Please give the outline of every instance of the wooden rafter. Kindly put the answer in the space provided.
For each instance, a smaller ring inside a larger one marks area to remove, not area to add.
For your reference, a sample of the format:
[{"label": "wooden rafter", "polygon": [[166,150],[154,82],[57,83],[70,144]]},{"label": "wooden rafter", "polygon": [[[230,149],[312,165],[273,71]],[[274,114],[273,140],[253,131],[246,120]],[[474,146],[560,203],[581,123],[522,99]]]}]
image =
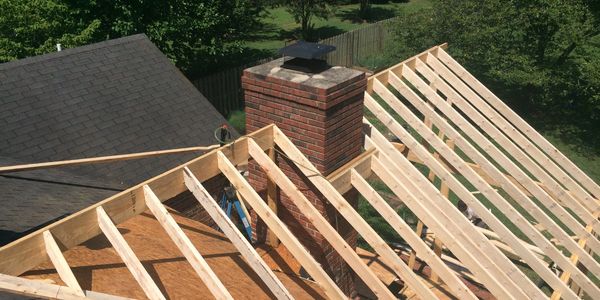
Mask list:
[{"label": "wooden rafter", "polygon": [[228,291],[188,237],[184,233],[177,223],[151,189],[147,185],[143,187],[147,206],[157,220],[167,233],[171,239],[179,249],[201,279],[215,298],[220,299],[233,299]]},{"label": "wooden rafter", "polygon": [[248,242],[221,208],[217,204],[191,171],[187,167],[184,170],[184,180],[187,187],[219,227],[235,246],[253,269],[262,279],[274,295],[279,299],[294,299],[273,272],[266,264],[249,242]]},{"label": "wooden rafter", "polygon": [[96,208],[99,227],[112,245],[114,249],[121,258],[148,298],[152,300],[165,300],[166,298],[153,280],[128,244],[103,208],[101,206]]},{"label": "wooden rafter", "polygon": [[[592,217],[591,213],[577,200],[563,189],[555,180],[526,154],[487,120],[460,95],[447,84],[437,74],[452,83],[455,88],[469,99],[477,96],[457,78],[431,54],[427,54],[426,61],[433,70],[426,66],[424,62],[419,59],[415,59],[418,71],[450,98],[455,99],[455,105],[474,122],[489,136],[499,144],[529,172],[544,184],[556,200],[551,200],[549,195],[537,185],[524,171],[519,171],[518,166],[509,164],[510,159],[496,156],[495,150],[491,148],[487,151],[493,158],[499,162],[527,189],[537,198],[547,200],[546,204],[561,220],[573,230],[578,227],[582,232],[584,228],[561,206],[550,206],[557,200],[568,205],[581,219],[590,224],[594,224],[595,229],[600,228],[600,223]],[[481,146],[488,146],[475,133],[470,137]],[[459,114],[453,110],[451,119],[455,122],[461,119],[455,119]],[[402,69],[415,80],[416,74],[412,73],[406,69]],[[436,103],[442,105],[439,97],[435,97]],[[559,171],[552,170],[555,176],[560,175]],[[554,164],[546,162],[548,168]]]},{"label": "wooden rafter", "polygon": [[[183,168],[187,167],[197,175],[198,180],[203,181],[213,177],[221,173],[217,165],[217,151],[213,150],[207,154],[152,178],[89,207],[0,248],[0,273],[15,276],[19,275],[47,260],[42,232],[49,230],[56,241],[68,249],[84,242],[101,233],[97,220],[96,208],[101,206],[110,215],[114,222],[118,224],[132,217],[141,213],[147,209],[144,199],[143,185],[148,185],[160,199],[169,199],[186,190],[183,180]],[[236,141],[219,149],[220,152],[227,156],[236,164],[247,161],[246,137],[242,137]],[[267,126],[249,135],[264,149],[272,147],[272,126]],[[79,229],[74,231],[73,227]]]},{"label": "wooden rafter", "polygon": [[84,293],[63,255],[61,250],[49,231],[45,231],[43,235],[46,247],[46,251],[49,257],[61,279],[71,288],[77,291],[80,296],[84,296]]},{"label": "wooden rafter", "polygon": [[217,151],[218,166],[222,172],[232,184],[248,202],[265,223],[278,237],[284,245],[323,289],[328,296],[333,299],[341,299],[345,298],[344,294],[335,283],[325,272],[317,262],[306,250],[298,240],[289,230],[277,216],[273,215],[269,207],[243,177],[225,155]]},{"label": "wooden rafter", "polygon": [[[567,172],[584,187],[595,196],[597,205],[600,195],[600,186],[596,183],[541,135],[488,89],[449,55],[442,49],[436,52],[438,58],[445,64],[460,78],[466,83],[486,101],[491,106],[517,129],[528,138],[548,156],[554,160],[557,164]],[[429,52],[434,52],[432,48]]]},{"label": "wooden rafter", "polygon": [[[406,121],[411,120],[411,125],[422,135],[427,133],[430,137],[429,144],[439,144],[436,150],[441,153],[445,152],[450,153],[449,149],[445,151],[440,149],[444,149],[443,143],[436,143],[439,141],[434,133],[424,127],[420,121],[414,117],[407,107],[403,106],[400,101],[390,102],[396,113],[400,114]],[[551,244],[549,245],[544,237],[530,227],[527,221],[524,218],[519,225],[521,230],[529,230],[530,238],[536,238],[538,246],[545,245],[549,255],[553,255],[556,263],[560,263],[561,267],[566,267],[572,269],[576,269],[559,253],[555,253],[556,249]],[[466,154],[481,155],[472,148],[469,148],[470,144],[463,142],[462,138],[452,127],[442,125],[446,122],[431,113],[430,115],[438,128],[442,128],[449,137],[456,141],[457,144]],[[511,212],[511,208],[505,205],[505,201],[500,201],[493,203],[498,207],[503,208],[503,213],[512,218],[522,219],[522,216],[516,212]],[[587,286],[591,292],[597,289],[585,275],[580,272],[578,274],[578,280]],[[413,98],[418,97],[415,93],[406,88],[402,88],[403,96]],[[539,208],[533,204],[529,198],[524,197],[522,201],[529,204],[528,208],[534,210]],[[390,95],[392,94],[386,88],[376,82],[375,86],[380,88],[379,92]],[[413,104],[427,112],[431,111],[430,106],[421,105],[415,100]],[[480,186],[479,191],[488,193],[486,196],[494,195],[489,188]],[[476,162],[481,164],[485,164],[491,167],[491,164],[483,158]],[[502,176],[496,168],[496,173],[490,174],[500,180]],[[511,183],[505,183],[512,185],[512,191],[515,192],[519,190]],[[451,155],[446,153],[445,157],[447,161],[451,161],[447,155]],[[391,74],[390,77],[392,81],[395,75]]]},{"label": "wooden rafter", "polygon": [[422,298],[433,299],[437,298],[430,289],[427,288],[421,280],[395,253],[385,242],[366,222],[347,202],[343,197],[318,171],[314,165],[308,160],[278,128],[274,128],[274,141],[281,149],[294,163],[301,171],[315,186],[319,191],[324,196],[373,248],[381,257],[381,260],[389,266],[403,280],[404,280],[413,291]]},{"label": "wooden rafter", "polygon": [[[472,239],[469,229],[472,225],[461,221],[463,216],[448,216],[444,212],[453,212],[452,208],[447,206],[445,201],[434,201],[430,198],[441,196],[435,187],[431,186],[435,191],[431,190],[427,192],[420,190],[431,184],[429,182],[416,176],[420,176],[407,166],[401,170],[389,157],[379,153],[383,161],[373,157],[373,171],[407,206],[425,224],[442,239],[444,243],[477,276],[494,293],[499,297],[509,299],[526,297],[518,286],[508,278],[495,261],[490,258],[491,253],[495,259],[499,260],[500,256],[493,252],[485,255],[479,245],[485,245],[483,240],[476,244]],[[421,179],[412,183],[410,177]],[[419,182],[419,187],[414,183]],[[455,222],[459,221],[460,227]],[[408,176],[404,173],[413,175]]]},{"label": "wooden rafter", "polygon": [[[478,215],[509,245],[546,281],[555,289],[569,291],[568,287],[560,282],[556,276],[548,269],[546,264],[532,253],[524,244],[477,199],[438,161],[399,124],[367,95],[365,104],[370,110],[376,112],[381,121],[387,124],[389,129],[399,138],[421,159],[466,203],[475,210]],[[547,240],[513,209],[511,209],[495,190],[490,187],[469,168],[464,161],[456,155],[440,141],[434,138],[435,134],[431,132],[427,135],[420,131],[431,143],[433,147],[478,188],[499,208],[508,216],[514,216],[514,222],[524,231],[530,233],[533,240],[542,241],[548,253],[552,251],[553,257],[564,257],[555,249],[551,243]],[[396,161],[403,159],[400,153],[396,151],[376,129],[371,126],[371,137],[379,148],[385,150]],[[414,121],[420,123],[416,118],[412,119],[406,118],[410,125]],[[570,296],[576,297],[571,291]]]},{"label": "wooden rafter", "polygon": [[440,275],[443,280],[455,294],[459,299],[478,299],[465,285],[442,261],[438,255],[431,250],[412,230],[410,227],[368,183],[356,170],[350,168],[351,183],[358,191],[378,212],[409,245],[418,252],[418,256],[422,258],[436,273]]},{"label": "wooden rafter", "polygon": [[[400,149],[390,143],[372,127],[370,136],[378,142],[369,141],[375,145],[379,157],[394,156],[393,161],[406,160],[407,152],[410,160],[427,166],[482,218],[495,232],[482,230],[490,238],[501,240],[507,244],[494,242],[506,255],[514,259],[524,259],[554,290],[553,298],[577,299],[577,295],[567,285],[570,278],[590,296],[600,298],[600,290],[578,267],[578,263],[595,273],[600,273],[600,266],[587,251],[593,253],[600,249],[600,243],[594,234],[600,226],[597,194],[600,188],[504,104],[455,61],[440,47],[435,47],[369,78],[369,90],[365,97],[365,106],[403,142]],[[519,239],[482,205],[464,185],[455,178],[455,174],[462,175],[519,228],[536,246],[527,243]],[[435,156],[421,145],[371,97],[371,93],[380,97],[406,122],[434,148]],[[540,223],[533,224],[503,198],[490,184],[501,187]],[[467,162],[444,143],[443,139],[426,126],[425,122],[431,122],[439,132],[447,136],[475,164]],[[388,90],[387,85],[392,87],[425,117],[425,121],[419,119],[393,94]],[[545,255],[565,271],[560,278],[548,270],[547,263],[540,259]],[[553,240],[573,253],[570,260],[543,235],[542,230],[554,235]],[[506,172],[500,171],[498,167],[475,149],[471,143],[483,150]],[[556,218],[577,235],[572,237],[551,218]],[[528,197],[534,196],[552,215],[543,210]],[[372,158],[373,169],[382,168],[378,159]],[[579,219],[574,218],[567,210],[574,212]],[[444,95],[451,104],[439,95]],[[485,132],[487,136],[482,135],[479,130]]]},{"label": "wooden rafter", "polygon": [[0,291],[19,294],[21,295],[38,298],[55,299],[64,299],[69,300],[82,299],[105,300],[131,300],[133,299],[90,291],[84,291],[83,297],[78,290],[69,287],[33,280],[2,274],[0,274]]},{"label": "wooden rafter", "polygon": [[137,153],[114,155],[98,157],[68,160],[48,162],[37,163],[8,166],[0,166],[0,174],[7,173],[27,171],[51,168],[70,166],[89,164],[104,163],[137,159],[174,154],[178,154],[191,152],[206,151],[218,148],[218,145],[213,145],[211,146],[202,146],[192,147],[173,149],[152,151]]},{"label": "wooden rafter", "polygon": [[356,273],[362,279],[378,298],[396,298],[389,290],[377,277],[361,259],[355,251],[347,243],[333,227],[310,202],[306,197],[263,151],[256,143],[249,139],[248,149],[251,157],[257,162],[271,180],[280,187],[283,191],[303,213],[306,217],[325,238]]},{"label": "wooden rafter", "polygon": [[[458,147],[492,176],[500,180],[502,187],[526,209],[541,224],[563,245],[570,251],[581,256],[581,261],[593,271],[600,274],[600,265],[583,249],[577,245],[569,235],[533,202],[521,192],[514,184],[504,177],[498,169],[480,153],[459,133],[453,128],[430,107],[423,104],[417,94],[413,91],[398,77],[393,73],[389,73],[390,83],[414,106],[422,113],[429,116],[438,128],[442,128],[449,137],[453,139]],[[523,182],[528,183],[526,175],[511,161],[472,126],[465,121],[461,122],[462,117],[454,114],[442,102],[438,102],[438,108],[457,118],[453,120],[462,130],[476,138],[478,142],[482,143],[482,148],[496,159],[501,160],[503,167],[508,168],[518,173]],[[548,195],[536,185],[530,191],[537,193],[538,199],[551,210],[556,210],[560,213],[556,217],[568,219],[572,217],[551,199],[547,199]],[[582,233],[577,228],[581,224],[574,224],[576,228],[569,228],[579,233],[581,238],[591,235],[582,229]],[[423,82],[419,78],[413,78],[412,84],[419,85]],[[413,73],[407,68],[402,68],[402,74],[409,74]],[[429,95],[428,85],[421,90]],[[432,98],[440,97],[435,94]]]}]

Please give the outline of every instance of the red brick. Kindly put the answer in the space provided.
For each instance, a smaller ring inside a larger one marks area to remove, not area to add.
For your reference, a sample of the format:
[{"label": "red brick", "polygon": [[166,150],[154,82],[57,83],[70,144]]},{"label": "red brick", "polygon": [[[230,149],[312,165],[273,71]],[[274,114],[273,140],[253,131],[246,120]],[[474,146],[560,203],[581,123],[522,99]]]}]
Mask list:
[{"label": "red brick", "polygon": [[[360,154],[362,145],[363,92],[366,88],[366,80],[364,75],[357,76],[328,89],[319,88],[245,71],[242,79],[246,103],[246,122],[248,132],[272,123],[276,124],[317,168],[326,175]],[[355,295],[354,274],[339,255],[316,229],[304,214],[284,193],[278,198],[279,206],[278,215],[283,221],[348,295]],[[357,234],[314,187],[306,177],[287,158],[277,155],[278,164],[282,170],[324,217],[338,228],[341,234],[352,247],[356,246]],[[249,183],[265,198],[266,178],[263,172],[252,160],[249,164]],[[252,225],[255,229],[257,242],[264,241],[266,232],[264,224],[254,216]],[[356,206],[358,198],[356,192],[344,195],[352,205]]]}]

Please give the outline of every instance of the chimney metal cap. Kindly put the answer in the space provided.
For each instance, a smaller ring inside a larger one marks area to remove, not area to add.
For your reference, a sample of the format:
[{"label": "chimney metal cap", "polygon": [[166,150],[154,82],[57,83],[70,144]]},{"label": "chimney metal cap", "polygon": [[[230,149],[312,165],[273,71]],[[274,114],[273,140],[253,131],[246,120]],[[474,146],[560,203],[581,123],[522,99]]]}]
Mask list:
[{"label": "chimney metal cap", "polygon": [[317,59],[321,57],[330,52],[334,51],[337,48],[334,46],[328,45],[303,41],[302,40],[290,45],[286,46],[280,49],[279,52],[280,55],[287,56],[295,57],[305,59]]}]

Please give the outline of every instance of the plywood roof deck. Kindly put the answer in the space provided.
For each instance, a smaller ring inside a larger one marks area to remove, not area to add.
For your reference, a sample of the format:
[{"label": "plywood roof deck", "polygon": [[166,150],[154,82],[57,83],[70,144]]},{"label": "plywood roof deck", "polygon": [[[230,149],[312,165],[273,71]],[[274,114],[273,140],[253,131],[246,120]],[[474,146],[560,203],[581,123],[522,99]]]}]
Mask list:
[{"label": "plywood roof deck", "polygon": [[[163,293],[173,299],[189,299],[196,298],[200,295],[210,295],[210,292],[175,245],[150,212],[147,211],[118,225],[119,230]],[[236,248],[223,233],[196,221],[172,213],[176,221],[200,252],[235,299],[272,299],[273,295],[259,277],[245,261]],[[64,252],[64,255],[83,290],[89,290],[131,298],[142,299],[146,296],[121,259],[113,249],[109,241],[101,235]],[[324,293],[316,283],[281,272],[275,272],[277,276],[296,299],[325,299]],[[65,285],[49,260],[21,276],[32,279],[46,279],[60,285]],[[269,251],[265,260],[277,260],[277,257],[267,257],[276,253]]]}]

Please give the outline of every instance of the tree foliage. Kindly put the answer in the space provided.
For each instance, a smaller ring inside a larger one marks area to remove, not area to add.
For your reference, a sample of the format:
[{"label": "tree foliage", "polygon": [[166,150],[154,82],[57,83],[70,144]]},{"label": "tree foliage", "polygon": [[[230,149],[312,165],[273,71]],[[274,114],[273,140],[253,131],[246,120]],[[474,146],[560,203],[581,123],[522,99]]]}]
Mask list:
[{"label": "tree foliage", "polygon": [[0,8],[3,13],[0,17],[1,53],[7,52],[12,55],[0,55],[3,61],[52,51],[53,45],[57,42],[62,42],[67,47],[72,47],[102,40],[116,38],[138,33],[145,33],[176,65],[189,73],[206,72],[218,66],[230,55],[235,55],[241,53],[241,46],[238,40],[257,26],[262,7],[260,1],[246,0],[219,1],[205,0],[178,0],[170,1],[148,0],[91,0],[36,0],[32,1],[0,0]]},{"label": "tree foliage", "polygon": [[313,19],[315,17],[327,19],[330,13],[330,9],[328,3],[330,1],[320,0],[293,0],[291,1],[282,1],[282,4],[286,5],[290,14],[294,17],[295,21],[301,25],[301,30],[302,38],[306,40],[311,40],[312,38],[311,34],[314,26]]},{"label": "tree foliage", "polygon": [[73,9],[61,1],[55,0],[33,0],[29,1],[9,0],[0,0],[0,62],[8,61],[55,51],[55,45],[59,43],[66,47],[72,47],[92,42],[100,26],[99,20],[91,19],[84,21],[78,18],[79,11]]},{"label": "tree foliage", "polygon": [[425,50],[433,45],[448,42],[450,46],[448,51],[504,99],[538,125],[547,129],[574,130],[593,139],[592,144],[600,143],[596,133],[591,133],[600,129],[600,12],[599,1],[571,0],[512,0],[508,1],[490,0],[434,0],[432,8],[411,14],[402,19],[392,28],[394,37],[393,50],[397,59]]}]

